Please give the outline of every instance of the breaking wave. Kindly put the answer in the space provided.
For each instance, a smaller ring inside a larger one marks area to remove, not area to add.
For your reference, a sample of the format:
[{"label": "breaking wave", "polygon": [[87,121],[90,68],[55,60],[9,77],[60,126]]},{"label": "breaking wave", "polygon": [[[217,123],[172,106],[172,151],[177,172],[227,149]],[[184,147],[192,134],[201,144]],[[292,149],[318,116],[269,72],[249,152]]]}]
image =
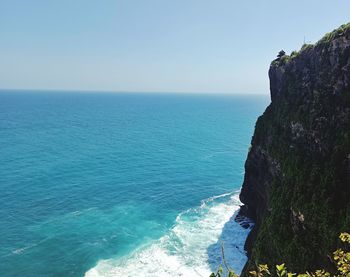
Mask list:
[{"label": "breaking wave", "polygon": [[[236,273],[240,272],[246,261],[246,255],[244,249],[244,243],[250,228],[246,229],[234,220],[234,218],[241,204],[238,197],[239,192],[235,192],[212,197],[202,201],[201,206],[184,211],[177,216],[175,223],[171,229],[161,238],[139,248],[130,254],[124,257],[99,261],[97,265],[84,274],[86,277],[111,276],[136,276],[155,277],[159,276],[163,277],[186,276],[209,276],[211,272],[216,270],[222,263],[222,245],[225,252],[225,258],[228,264]],[[252,222],[243,222],[247,225],[252,226]]]}]

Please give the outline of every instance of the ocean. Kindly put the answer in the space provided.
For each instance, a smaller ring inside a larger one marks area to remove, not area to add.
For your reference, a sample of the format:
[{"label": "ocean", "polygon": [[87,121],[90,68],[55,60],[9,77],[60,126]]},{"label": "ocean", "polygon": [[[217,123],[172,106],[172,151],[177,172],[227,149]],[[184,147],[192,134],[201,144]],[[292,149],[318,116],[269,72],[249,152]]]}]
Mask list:
[{"label": "ocean", "polygon": [[240,205],[238,196],[244,175],[244,164],[257,118],[269,103],[268,95],[181,94],[157,93],[131,93],[24,91],[4,91],[0,92],[0,270],[1,276],[186,276],[207,276],[221,264],[222,246],[228,265],[239,273],[246,260],[243,244],[249,231],[235,222],[234,217]]}]

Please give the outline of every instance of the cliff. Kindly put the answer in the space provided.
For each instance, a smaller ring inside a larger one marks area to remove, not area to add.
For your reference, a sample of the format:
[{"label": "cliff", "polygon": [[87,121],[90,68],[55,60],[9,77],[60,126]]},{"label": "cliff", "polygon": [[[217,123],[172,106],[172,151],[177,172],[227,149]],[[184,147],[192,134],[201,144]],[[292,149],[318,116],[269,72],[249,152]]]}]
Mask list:
[{"label": "cliff", "polygon": [[253,219],[256,223],[246,242],[249,259],[243,272],[243,276],[255,263],[266,263],[270,265],[285,262],[292,271],[299,272],[321,268],[332,270],[333,266],[328,258],[337,247],[337,238],[340,232],[350,230],[350,22],[328,34],[314,45],[304,45],[300,51],[287,55],[281,52],[278,58],[272,62],[269,71],[271,98],[271,103],[257,121],[250,149],[245,165],[245,176],[240,198],[244,205],[241,212]]}]

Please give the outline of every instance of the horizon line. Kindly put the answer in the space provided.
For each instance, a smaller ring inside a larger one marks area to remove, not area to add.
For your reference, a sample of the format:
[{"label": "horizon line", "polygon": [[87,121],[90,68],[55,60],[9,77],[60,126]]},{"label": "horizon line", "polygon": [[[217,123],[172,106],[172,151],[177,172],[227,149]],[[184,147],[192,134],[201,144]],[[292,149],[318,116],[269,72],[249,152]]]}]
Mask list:
[{"label": "horizon line", "polygon": [[49,92],[72,93],[97,93],[124,94],[131,93],[138,94],[214,94],[237,95],[270,95],[270,92],[235,92],[213,91],[158,91],[160,90],[153,91],[147,90],[143,91],[129,90],[109,90],[75,89],[52,89],[38,88],[40,89],[32,88],[25,88],[27,89],[19,88],[0,88],[0,92],[10,91],[23,92],[44,92],[51,93]]}]

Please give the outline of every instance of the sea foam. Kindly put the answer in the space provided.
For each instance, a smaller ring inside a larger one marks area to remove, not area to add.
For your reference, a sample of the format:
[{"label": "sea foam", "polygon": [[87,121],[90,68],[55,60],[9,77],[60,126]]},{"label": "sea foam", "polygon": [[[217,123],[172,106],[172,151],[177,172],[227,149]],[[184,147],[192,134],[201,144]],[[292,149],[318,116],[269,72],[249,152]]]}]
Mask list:
[{"label": "sea foam", "polygon": [[238,196],[238,192],[217,196],[202,201],[200,206],[188,210],[178,215],[175,222],[174,226],[161,238],[139,248],[129,255],[121,258],[105,260],[99,261],[97,265],[84,274],[86,277],[109,276],[138,276],[153,277],[196,276],[209,276],[211,272],[218,268],[222,263],[222,245],[224,250],[227,264],[239,274],[246,260],[246,256],[244,250],[244,242],[249,231],[240,226],[234,219],[235,214],[239,208],[240,202]]}]

